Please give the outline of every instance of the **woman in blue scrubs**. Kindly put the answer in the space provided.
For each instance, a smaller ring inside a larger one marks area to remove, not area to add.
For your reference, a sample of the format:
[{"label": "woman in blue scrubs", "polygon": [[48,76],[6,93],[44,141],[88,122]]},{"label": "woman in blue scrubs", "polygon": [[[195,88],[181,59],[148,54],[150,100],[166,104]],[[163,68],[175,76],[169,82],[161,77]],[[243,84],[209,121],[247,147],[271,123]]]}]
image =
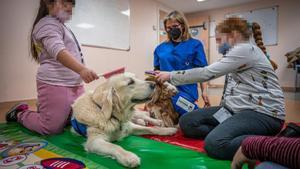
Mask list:
[{"label": "woman in blue scrubs", "polygon": [[[183,14],[177,11],[172,11],[164,20],[164,26],[167,33],[168,40],[162,43],[156,47],[154,54],[154,70],[164,71],[185,70],[198,67],[202,67],[207,66],[207,62],[203,46],[199,40],[191,38],[188,25],[186,19]],[[199,108],[196,103],[198,99],[198,88],[197,83],[193,83],[195,84],[190,84],[177,86],[179,93],[172,98],[172,102],[176,112],[177,112],[181,115],[187,112],[189,112]],[[201,83],[202,97],[206,107],[210,106],[209,100],[207,96],[206,87],[206,83]]]}]

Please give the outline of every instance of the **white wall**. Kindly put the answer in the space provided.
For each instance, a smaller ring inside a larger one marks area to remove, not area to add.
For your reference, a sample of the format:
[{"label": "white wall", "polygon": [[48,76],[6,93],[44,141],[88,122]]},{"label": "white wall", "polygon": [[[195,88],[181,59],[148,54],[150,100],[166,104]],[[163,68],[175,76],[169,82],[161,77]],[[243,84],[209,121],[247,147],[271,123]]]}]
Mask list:
[{"label": "white wall", "polygon": [[[29,35],[34,17],[35,17],[39,4],[39,0],[1,0],[0,5],[0,22],[1,20],[0,32],[0,102],[28,99],[36,98],[36,91],[35,76],[38,65],[32,61],[29,55]],[[143,72],[148,69],[152,69],[153,52],[158,40],[157,33],[153,28],[154,25],[158,29],[158,8],[168,8],[153,0],[131,0],[131,11],[130,44],[131,48],[129,52],[108,49],[85,47],[83,49],[87,65],[99,73],[111,70],[122,66],[126,66],[127,70],[137,74],[139,77],[143,78]],[[271,56],[279,65],[279,69],[276,71],[279,78],[280,84],[284,87],[294,87],[294,81],[295,75],[293,70],[286,68],[287,63],[284,54],[300,46],[300,35],[299,31],[300,25],[300,4],[299,0],[260,0],[260,1],[228,8],[212,10],[199,13],[195,13],[192,15],[201,15],[210,16],[211,20],[221,21],[226,13],[239,12],[254,9],[279,5],[279,16],[278,21],[279,25],[278,32],[278,46],[268,46],[267,49]],[[210,63],[221,57],[217,54],[215,41],[213,37],[210,40]],[[223,84],[223,79],[216,79],[212,84]],[[100,81],[87,85],[87,89],[93,88]]]},{"label": "white wall", "polygon": [[[227,8],[218,9],[206,11],[190,14],[188,15],[197,15],[210,16],[210,20],[214,20],[218,23],[224,19],[224,15],[230,13],[241,12],[256,9],[274,6],[277,5],[279,6],[278,13],[278,45],[274,46],[266,46],[267,50],[271,57],[280,67],[275,71],[279,78],[280,86],[290,88],[294,87],[295,73],[293,69],[286,69],[287,63],[286,58],[284,54],[300,46],[300,32],[299,34],[300,26],[300,0],[259,0],[259,1]],[[217,52],[215,38],[210,38],[210,64],[217,60],[221,57]],[[224,84],[224,78],[220,78],[215,80],[211,81],[211,84],[220,85]]]},{"label": "white wall", "polygon": [[[0,5],[0,18],[1,24],[0,35],[1,39],[0,52],[0,102],[28,99],[36,98],[36,87],[35,76],[38,65],[32,61],[29,55],[29,35],[33,21],[39,6],[39,0],[1,0]],[[130,20],[131,24],[130,29],[130,51],[123,51],[99,48],[83,47],[83,53],[84,53],[87,66],[99,73],[108,71],[122,66],[126,66],[126,70],[137,74],[138,77],[143,78],[144,70],[152,69],[153,51],[157,43],[157,33],[153,28],[153,26],[157,28],[158,19],[157,8],[166,8],[159,3],[153,0],[131,0],[131,13]],[[85,86],[88,90],[92,88],[102,80]]]},{"label": "white wall", "polygon": [[2,0],[0,3],[0,19],[1,23],[0,36],[1,37],[0,54],[0,102],[5,101],[13,100],[26,99],[35,97],[35,76],[37,65],[33,62],[29,56],[29,35],[34,18],[38,8],[39,2],[38,0]]}]

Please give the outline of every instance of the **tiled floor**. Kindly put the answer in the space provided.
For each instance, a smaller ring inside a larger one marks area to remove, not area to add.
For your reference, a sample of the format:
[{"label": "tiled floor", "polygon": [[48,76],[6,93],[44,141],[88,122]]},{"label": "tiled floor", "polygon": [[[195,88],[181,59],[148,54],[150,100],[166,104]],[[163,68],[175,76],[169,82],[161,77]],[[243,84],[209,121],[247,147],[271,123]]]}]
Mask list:
[{"label": "tiled floor", "polygon": [[[291,92],[285,92],[285,96],[286,112],[287,116],[286,117],[286,121],[291,122],[296,122],[300,123],[300,92],[295,93]],[[220,105],[219,104],[222,93],[222,89],[214,88],[210,88],[208,91],[209,96],[212,106]],[[13,105],[17,103],[18,102],[6,102],[4,103],[0,103],[0,122],[5,122],[5,112],[9,110]],[[27,101],[31,109],[35,110],[36,108],[36,101],[34,100],[29,100]],[[200,98],[200,105],[202,108],[203,103]]]}]

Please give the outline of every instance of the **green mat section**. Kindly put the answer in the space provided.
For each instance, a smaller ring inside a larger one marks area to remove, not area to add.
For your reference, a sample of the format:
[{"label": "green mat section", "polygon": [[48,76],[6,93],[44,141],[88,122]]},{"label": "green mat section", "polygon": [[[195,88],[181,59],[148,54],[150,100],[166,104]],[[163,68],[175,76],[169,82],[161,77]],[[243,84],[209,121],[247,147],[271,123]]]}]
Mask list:
[{"label": "green mat section", "polygon": [[[141,159],[141,165],[137,168],[144,169],[215,169],[230,169],[230,161],[223,161],[211,159],[207,155],[180,147],[135,136],[129,136],[121,141],[115,143],[127,150],[136,153]],[[85,152],[83,145],[85,138],[76,135],[70,132],[68,127],[63,134],[52,136],[41,136],[26,129],[16,123],[11,123],[7,124],[0,124],[0,138],[7,138],[20,141],[47,141],[48,145],[44,148],[62,156],[79,160],[85,163],[88,168],[93,169],[114,169],[125,168],[109,157],[102,156],[95,154]]]}]

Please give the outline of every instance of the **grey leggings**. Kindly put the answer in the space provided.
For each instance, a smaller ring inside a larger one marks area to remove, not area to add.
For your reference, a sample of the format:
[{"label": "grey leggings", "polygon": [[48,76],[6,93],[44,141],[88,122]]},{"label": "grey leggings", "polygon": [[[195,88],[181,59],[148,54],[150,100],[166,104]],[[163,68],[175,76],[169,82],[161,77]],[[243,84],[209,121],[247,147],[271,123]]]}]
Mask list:
[{"label": "grey leggings", "polygon": [[235,153],[241,144],[244,138],[250,135],[276,135],[280,130],[284,122],[283,120],[277,119],[267,115],[250,110],[245,110],[235,114],[220,124],[213,116],[214,113],[218,111],[221,107],[212,107],[208,108],[200,109],[185,114],[180,118],[179,123],[181,129],[186,137],[205,139],[205,149],[210,157],[226,160],[232,160]]}]

